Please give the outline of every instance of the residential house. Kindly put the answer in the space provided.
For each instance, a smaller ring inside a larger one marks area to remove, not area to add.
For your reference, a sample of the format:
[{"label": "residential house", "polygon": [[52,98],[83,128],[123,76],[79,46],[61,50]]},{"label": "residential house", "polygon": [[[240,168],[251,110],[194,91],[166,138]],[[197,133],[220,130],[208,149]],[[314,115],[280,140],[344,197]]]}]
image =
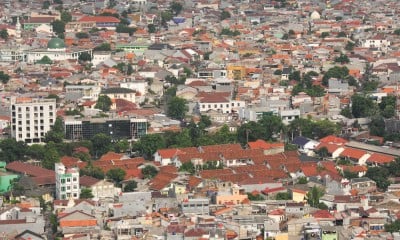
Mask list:
[{"label": "residential house", "polygon": [[293,189],[290,189],[290,191],[292,198],[293,201],[299,203],[305,203],[307,198],[306,196],[308,192],[300,189],[291,188]]},{"label": "residential house", "polygon": [[85,22],[83,23],[91,22],[95,22],[97,28],[101,29],[104,28],[111,30],[115,30],[117,25],[121,22],[120,21],[119,19],[112,16],[85,16],[78,19],[78,22]]},{"label": "residential house", "polygon": [[354,178],[350,180],[350,186],[352,190],[354,190],[353,189],[357,191],[357,193],[361,195],[366,194],[373,192],[374,192],[378,189],[377,188],[376,182],[366,177],[362,177],[364,178]]},{"label": "residential house", "polygon": [[81,176],[79,180],[80,185],[81,189],[84,188],[90,189],[95,199],[112,198],[116,195],[120,193],[120,188],[115,188],[114,183],[110,182],[106,180],[101,180],[88,176]]},{"label": "residential house", "polygon": [[371,155],[366,151],[354,148],[348,147],[347,147],[338,155],[342,158],[347,159],[356,163],[359,165],[365,165],[367,160]]},{"label": "residential house", "polygon": [[284,151],[284,143],[282,142],[276,142],[270,143],[265,141],[261,139],[259,139],[253,142],[248,142],[248,147],[251,149],[262,149],[265,156],[266,155],[270,155],[274,154],[283,153]]},{"label": "residential house", "polygon": [[224,191],[226,192],[220,191],[218,191],[218,193],[216,197],[216,204],[220,204],[219,205],[223,204],[227,204],[238,205],[244,203],[247,198],[247,194],[246,194],[242,191],[238,185],[232,185],[230,191]]},{"label": "residential house", "polygon": [[117,99],[121,99],[134,103],[136,102],[136,93],[134,90],[126,88],[106,88],[108,89],[103,89],[100,94],[108,96],[111,99],[115,101]]},{"label": "residential house", "polygon": [[315,149],[319,144],[320,143],[316,141],[302,136],[298,136],[293,139],[292,144],[298,146],[299,151],[308,155],[313,155]]},{"label": "residential house", "polygon": [[77,210],[70,213],[65,214],[61,214],[58,219],[59,226],[59,230],[63,233],[63,235],[67,237],[68,236],[81,233],[88,233],[95,232],[100,230],[100,228],[97,224],[97,219],[93,216]]},{"label": "residential house", "polygon": [[294,120],[300,118],[300,109],[284,109],[279,111],[279,115],[282,120],[282,122],[286,125],[287,125]]},{"label": "residential house", "polygon": [[206,199],[193,198],[195,199],[187,199],[183,200],[181,204],[180,203],[181,210],[183,214],[193,214],[204,215],[208,215],[210,211],[209,206],[209,199],[205,198]]}]

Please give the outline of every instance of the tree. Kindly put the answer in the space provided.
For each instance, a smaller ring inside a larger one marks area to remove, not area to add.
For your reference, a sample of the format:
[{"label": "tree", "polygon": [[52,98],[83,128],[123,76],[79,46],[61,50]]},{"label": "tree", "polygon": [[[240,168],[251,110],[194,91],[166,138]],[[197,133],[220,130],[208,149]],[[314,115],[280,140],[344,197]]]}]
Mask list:
[{"label": "tree", "polygon": [[277,194],[275,198],[277,200],[290,200],[292,198],[288,192],[281,192],[277,193]]},{"label": "tree", "polygon": [[56,20],[51,23],[52,24],[52,28],[55,33],[56,33],[58,37],[63,39],[64,38],[65,26],[65,22],[64,22],[60,20]]},{"label": "tree", "polygon": [[321,147],[321,148],[316,151],[316,152],[319,156],[320,158],[324,158],[329,156],[329,152],[327,148],[325,147]]},{"label": "tree", "polygon": [[72,21],[72,17],[71,13],[66,11],[62,11],[61,13],[61,17],[60,18],[62,22],[67,23]]},{"label": "tree", "polygon": [[273,74],[276,75],[281,75],[282,74],[282,70],[278,69],[276,70],[275,70]]},{"label": "tree", "polygon": [[293,72],[289,74],[289,80],[294,80],[298,82],[300,82],[301,78],[300,71],[293,71]]},{"label": "tree", "polygon": [[117,25],[116,30],[117,33],[128,33],[131,37],[133,34],[136,30],[137,29],[133,27],[129,27],[128,25],[121,23]]},{"label": "tree", "polygon": [[97,179],[103,180],[105,176],[105,175],[101,168],[94,166],[93,165],[90,160],[87,165],[83,168],[80,169],[80,175],[83,176],[89,176],[93,177]]},{"label": "tree", "polygon": [[125,186],[123,190],[125,192],[134,192],[137,187],[137,182],[133,180],[132,180],[128,182]]},{"label": "tree", "polygon": [[371,98],[367,96],[358,94],[354,94],[351,98],[351,104],[352,102],[351,109],[352,115],[356,118],[364,117],[368,117],[370,115],[370,111],[371,109],[374,105],[375,104]]},{"label": "tree", "polygon": [[89,38],[89,34],[85,32],[78,32],[74,35],[79,39],[82,39]]},{"label": "tree", "polygon": [[354,49],[355,45],[356,44],[351,41],[348,41],[345,47],[345,50],[350,51],[352,51]]},{"label": "tree", "polygon": [[114,169],[110,169],[106,174],[107,178],[108,178],[114,181],[117,185],[123,180],[124,180],[126,173],[123,169],[119,168],[112,168]]},{"label": "tree", "polygon": [[376,182],[377,187],[382,190],[385,191],[390,184],[390,181],[388,180],[389,172],[386,168],[380,167],[369,167],[367,171],[365,176]]},{"label": "tree", "polygon": [[50,1],[47,0],[45,1],[44,1],[42,5],[42,9],[49,9],[49,8],[51,4],[50,5]]},{"label": "tree", "polygon": [[28,155],[30,158],[38,160],[43,159],[46,153],[45,146],[43,145],[37,144],[33,144],[28,147],[26,155]]},{"label": "tree", "polygon": [[92,60],[92,56],[88,53],[86,52],[84,52],[80,54],[78,58],[79,61],[88,62],[90,62]]},{"label": "tree", "polygon": [[356,172],[352,172],[348,170],[344,170],[343,173],[343,177],[349,180],[354,178],[358,178],[358,174]]},{"label": "tree", "polygon": [[362,88],[364,92],[371,92],[376,91],[377,87],[378,87],[379,83],[378,81],[364,81],[362,85]]},{"label": "tree", "polygon": [[111,47],[110,43],[106,43],[108,42],[104,43],[100,44],[102,45],[97,46],[92,50],[94,51],[111,51]]},{"label": "tree", "polygon": [[383,137],[385,134],[385,122],[382,116],[380,115],[376,116],[373,116],[370,123],[369,122],[369,126],[370,134],[372,135],[379,136]]},{"label": "tree", "polygon": [[0,30],[0,38],[1,38],[5,40],[7,40],[9,36],[7,29],[4,29]]},{"label": "tree", "polygon": [[196,170],[194,165],[191,161],[183,163],[180,167],[179,170],[179,171],[183,172],[187,172],[191,175],[193,175],[194,174]]},{"label": "tree", "polygon": [[143,176],[147,179],[151,179],[155,177],[158,173],[158,171],[154,166],[150,165],[146,165],[141,171]]},{"label": "tree", "polygon": [[50,142],[59,143],[63,142],[64,136],[64,126],[63,121],[61,117],[57,117],[55,122],[50,131],[47,132],[45,136],[45,140],[43,140],[47,143]]},{"label": "tree", "polygon": [[174,1],[170,4],[170,7],[169,7],[171,11],[175,14],[175,16],[179,15],[179,14],[183,9],[183,7],[181,3]]},{"label": "tree", "polygon": [[51,59],[46,55],[44,56],[38,61],[35,63],[42,64],[51,64],[53,63]]},{"label": "tree", "polygon": [[130,142],[129,144],[128,140],[124,139],[122,140],[120,140],[115,143],[113,147],[115,152],[119,153],[123,153],[127,152],[130,148]]},{"label": "tree", "polygon": [[190,135],[190,130],[188,129],[183,129],[180,133],[175,136],[175,143],[174,147],[181,148],[185,147],[189,147],[193,146],[192,141],[192,139]]},{"label": "tree", "polygon": [[212,137],[214,141],[218,144],[222,144],[235,143],[237,139],[237,137],[235,133],[230,132],[228,125],[224,124]]},{"label": "tree", "polygon": [[82,199],[90,199],[94,197],[93,193],[92,195],[92,190],[89,188],[81,188],[81,192],[79,198]]},{"label": "tree", "polygon": [[94,136],[93,137],[91,140],[93,147],[93,149],[94,153],[92,153],[96,158],[101,156],[111,150],[111,137],[103,133],[99,133]]},{"label": "tree", "polygon": [[1,83],[6,84],[7,84],[10,78],[10,76],[2,71],[0,71],[0,79]]},{"label": "tree", "polygon": [[56,163],[60,161],[60,157],[57,150],[55,144],[52,142],[50,142],[46,145],[45,149],[46,153],[42,161],[42,167],[46,168],[47,169],[54,170],[55,164]]},{"label": "tree", "polygon": [[0,142],[0,161],[4,161],[7,163],[12,162],[18,160],[23,160],[25,157],[26,152],[28,148],[25,142],[21,141],[16,141],[15,139],[11,138],[9,139],[5,139],[1,141]]},{"label": "tree", "polygon": [[[384,225],[385,231],[388,232],[392,233],[395,232],[399,232],[400,230],[400,220],[395,220],[393,223],[387,224]],[[398,34],[399,36],[400,34],[400,33]]]},{"label": "tree", "polygon": [[335,58],[335,59],[334,61],[338,63],[345,64],[350,62],[350,61],[347,55],[343,54],[340,54],[340,56]]},{"label": "tree", "polygon": [[267,115],[262,117],[259,121],[260,124],[263,130],[263,138],[261,139],[272,141],[276,139],[281,132],[283,130],[284,126],[280,117],[273,115]]},{"label": "tree", "polygon": [[346,33],[342,31],[338,33],[337,36],[339,38],[347,37]]},{"label": "tree", "polygon": [[161,12],[161,21],[162,25],[166,25],[167,22],[171,20],[172,20],[173,16],[171,11],[165,11]]},{"label": "tree", "polygon": [[122,62],[120,63],[119,63],[115,66],[114,67],[118,69],[121,73],[128,75],[130,75],[134,72],[133,68],[131,64],[127,64]]},{"label": "tree", "polygon": [[329,36],[329,32],[322,32],[320,37],[323,39]]},{"label": "tree", "polygon": [[308,204],[312,207],[314,207],[318,208],[320,201],[319,203],[320,198],[324,195],[324,191],[320,188],[316,186],[315,186],[306,194]]},{"label": "tree", "polygon": [[395,29],[393,33],[396,35],[400,35],[400,29]]},{"label": "tree", "polygon": [[328,81],[330,78],[345,79],[349,76],[349,70],[348,68],[344,66],[345,67],[334,66],[334,67],[329,69],[324,75],[322,80],[322,84],[325,86],[328,86]]},{"label": "tree", "polygon": [[317,120],[314,124],[313,130],[314,136],[315,137],[318,139],[325,137],[325,136],[337,134],[340,132],[340,126],[337,124],[330,121],[326,119],[318,121]]},{"label": "tree", "polygon": [[148,24],[147,27],[149,33],[155,33],[157,31],[156,26],[157,25],[152,24]]},{"label": "tree", "polygon": [[180,120],[182,120],[185,116],[188,110],[187,102],[185,99],[177,97],[173,97],[168,103],[167,115],[172,118]]},{"label": "tree", "polygon": [[223,20],[231,18],[231,16],[230,12],[224,10],[221,12],[220,19],[222,22]]},{"label": "tree", "polygon": [[146,158],[151,158],[151,157],[158,149],[162,149],[166,147],[166,145],[165,140],[161,134],[148,134],[144,136],[134,145],[145,157]]},{"label": "tree", "polygon": [[106,95],[100,95],[98,98],[97,102],[95,106],[96,109],[99,109],[103,111],[104,112],[106,112],[110,110],[112,103],[111,99]]},{"label": "tree", "polygon": [[300,184],[307,184],[308,182],[307,178],[305,177],[300,177],[297,179],[297,183]]}]

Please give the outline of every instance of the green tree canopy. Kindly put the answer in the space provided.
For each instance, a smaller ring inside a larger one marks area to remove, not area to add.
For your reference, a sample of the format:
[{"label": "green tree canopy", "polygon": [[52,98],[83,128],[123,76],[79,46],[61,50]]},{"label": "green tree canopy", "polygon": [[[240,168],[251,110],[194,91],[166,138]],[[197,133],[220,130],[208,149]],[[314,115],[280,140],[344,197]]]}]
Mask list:
[{"label": "green tree canopy", "polygon": [[9,35],[7,29],[3,29],[1,30],[0,31],[0,38],[5,39],[3,40],[7,40],[9,37]]},{"label": "green tree canopy", "polygon": [[9,139],[5,139],[1,141],[0,142],[0,161],[4,161],[8,163],[11,162],[18,160],[23,160],[25,157],[26,152],[28,148],[25,142],[21,141],[16,141],[15,139],[11,138]]},{"label": "green tree canopy", "polygon": [[106,43],[101,43],[103,44],[97,46],[92,50],[95,51],[111,51],[111,47],[110,43],[104,42]]},{"label": "green tree canopy", "polygon": [[42,64],[51,64],[53,63],[51,59],[46,55],[44,56],[38,61],[35,63]]},{"label": "green tree canopy", "polygon": [[342,53],[343,54],[339,54],[341,55],[335,58],[335,62],[343,64],[349,63],[350,61],[350,60],[347,55],[346,55]]},{"label": "green tree canopy", "polygon": [[63,142],[64,137],[65,133],[64,130],[64,126],[63,121],[61,117],[57,117],[55,122],[54,124],[51,128],[51,130],[46,133],[44,141],[48,143],[49,142],[59,143]]},{"label": "green tree canopy", "polygon": [[328,81],[330,78],[345,79],[349,76],[349,70],[348,68],[344,66],[345,67],[334,66],[334,67],[329,69],[324,75],[322,80],[322,84],[325,86],[328,86]]},{"label": "green tree canopy", "polygon": [[97,179],[103,180],[105,176],[105,175],[101,168],[92,165],[91,161],[89,161],[86,167],[80,169],[80,175],[83,176],[89,176],[93,177]]},{"label": "green tree canopy", "polygon": [[155,33],[157,31],[156,26],[157,25],[152,24],[148,24],[147,27],[149,33]]},{"label": "green tree canopy", "polygon": [[90,62],[92,60],[92,56],[88,53],[86,52],[84,52],[80,54],[78,58],[79,61],[88,62]]},{"label": "green tree canopy", "polygon": [[142,137],[141,137],[139,141],[134,145],[135,148],[143,154],[145,158],[150,159],[155,152],[159,149],[162,149],[166,147],[166,143],[164,137],[160,134],[148,134]]},{"label": "green tree canopy", "polygon": [[154,178],[158,173],[158,171],[154,166],[150,165],[146,165],[141,171],[144,177],[144,178],[149,179]]},{"label": "green tree canopy", "polygon": [[81,192],[79,198],[82,199],[90,199],[94,197],[93,193],[92,195],[92,190],[89,188],[81,188]]},{"label": "green tree canopy", "polygon": [[89,38],[89,34],[86,32],[78,32],[74,35],[79,39]]},{"label": "green tree canopy", "polygon": [[112,168],[114,169],[110,169],[106,174],[107,178],[108,178],[114,181],[117,185],[123,180],[124,180],[126,173],[123,169],[119,168]]},{"label": "green tree canopy", "polygon": [[60,157],[56,147],[54,143],[53,142],[49,142],[45,147],[46,154],[45,155],[42,161],[42,167],[45,167],[43,168],[54,170],[55,164],[56,163],[60,162]]},{"label": "green tree canopy", "polygon": [[168,104],[167,115],[172,118],[180,120],[184,119],[185,116],[188,110],[187,102],[185,99],[177,97],[173,97],[169,100]]},{"label": "green tree canopy", "polygon": [[91,140],[93,148],[93,152],[92,155],[94,155],[96,157],[100,157],[104,154],[110,151],[112,148],[111,139],[112,141],[111,137],[103,133],[98,133],[100,134],[96,134]]},{"label": "green tree canopy", "polygon": [[137,182],[133,180],[132,180],[127,183],[126,184],[123,190],[125,192],[134,192],[137,187]]},{"label": "green tree canopy", "polygon": [[56,20],[51,23],[52,25],[53,32],[55,32],[59,38],[63,39],[64,38],[65,28],[65,22],[64,22],[60,20]]},{"label": "green tree canopy", "polygon": [[70,12],[66,11],[62,11],[61,13],[61,17],[60,18],[62,22],[67,23],[72,21],[72,16]]},{"label": "green tree canopy", "polygon": [[[400,220],[395,220],[393,223],[387,224],[384,225],[385,231],[392,233],[395,232],[399,232],[400,230]],[[400,30],[399,33],[398,35],[400,35]]]},{"label": "green tree canopy", "polygon": [[380,167],[369,167],[365,176],[376,182],[377,187],[382,190],[385,191],[390,184],[390,181],[388,180],[389,172],[386,168]]},{"label": "green tree canopy", "polygon": [[170,5],[170,7],[169,7],[172,12],[173,12],[175,16],[179,15],[179,14],[183,9],[183,7],[181,3],[179,2],[173,1]]},{"label": "green tree canopy", "polygon": [[7,84],[10,78],[10,76],[2,71],[0,71],[0,79],[1,83],[6,84]]},{"label": "green tree canopy", "polygon": [[366,117],[370,116],[371,110],[371,109],[375,104],[371,98],[369,96],[357,94],[354,94],[351,98],[351,104],[352,102],[351,109],[352,114],[355,118]]},{"label": "green tree canopy", "polygon": [[221,12],[220,19],[222,22],[223,20],[231,18],[231,16],[230,12],[224,10]]},{"label": "green tree canopy", "polygon": [[307,196],[307,201],[310,206],[318,208],[320,203],[319,201],[320,199],[324,194],[324,190],[316,186],[315,186],[307,193],[306,198]]},{"label": "green tree canopy", "polygon": [[100,95],[98,98],[97,102],[95,106],[96,109],[99,109],[103,111],[104,112],[108,112],[110,110],[112,103],[111,99],[106,95]]}]

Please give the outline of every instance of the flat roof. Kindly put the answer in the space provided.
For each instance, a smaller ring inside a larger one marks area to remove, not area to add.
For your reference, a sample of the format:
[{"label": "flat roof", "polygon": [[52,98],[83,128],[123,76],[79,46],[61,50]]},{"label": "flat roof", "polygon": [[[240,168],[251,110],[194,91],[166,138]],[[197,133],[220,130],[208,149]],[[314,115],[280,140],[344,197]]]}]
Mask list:
[{"label": "flat roof", "polygon": [[398,157],[400,157],[400,150],[373,145],[360,142],[352,141],[346,143],[345,146],[355,148],[373,152],[381,153]]}]

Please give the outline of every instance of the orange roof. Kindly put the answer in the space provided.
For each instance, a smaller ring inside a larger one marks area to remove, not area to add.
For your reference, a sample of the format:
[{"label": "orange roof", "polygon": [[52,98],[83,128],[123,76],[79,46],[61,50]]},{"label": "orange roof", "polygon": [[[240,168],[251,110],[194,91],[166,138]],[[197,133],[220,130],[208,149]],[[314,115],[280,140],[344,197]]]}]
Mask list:
[{"label": "orange roof", "polygon": [[367,162],[381,164],[389,163],[395,160],[395,157],[389,155],[377,153],[372,153],[370,157],[367,160]]},{"label": "orange roof", "polygon": [[267,150],[277,148],[284,147],[284,143],[280,142],[276,142],[272,143],[267,142],[261,139],[259,139],[253,142],[248,142],[250,149],[262,149]]},{"label": "orange roof", "polygon": [[82,22],[94,22],[99,23],[103,22],[112,23],[119,23],[120,21],[119,19],[112,16],[84,16],[77,21]]},{"label": "orange roof", "polygon": [[316,212],[312,214],[314,218],[319,219],[330,219],[335,220],[334,216],[331,214],[330,214],[328,210],[317,210]]},{"label": "orange roof", "polygon": [[320,143],[316,148],[316,150],[319,150],[324,147],[328,150],[328,153],[332,154],[334,152],[339,148],[342,146],[335,144],[324,143]]},{"label": "orange roof", "polygon": [[353,148],[345,148],[345,150],[339,155],[342,157],[347,157],[358,160],[368,152],[361,150]]},{"label": "orange roof", "polygon": [[333,135],[328,135],[330,136],[327,136],[319,140],[319,142],[324,143],[333,143],[337,144],[342,145],[348,142],[347,140]]}]

